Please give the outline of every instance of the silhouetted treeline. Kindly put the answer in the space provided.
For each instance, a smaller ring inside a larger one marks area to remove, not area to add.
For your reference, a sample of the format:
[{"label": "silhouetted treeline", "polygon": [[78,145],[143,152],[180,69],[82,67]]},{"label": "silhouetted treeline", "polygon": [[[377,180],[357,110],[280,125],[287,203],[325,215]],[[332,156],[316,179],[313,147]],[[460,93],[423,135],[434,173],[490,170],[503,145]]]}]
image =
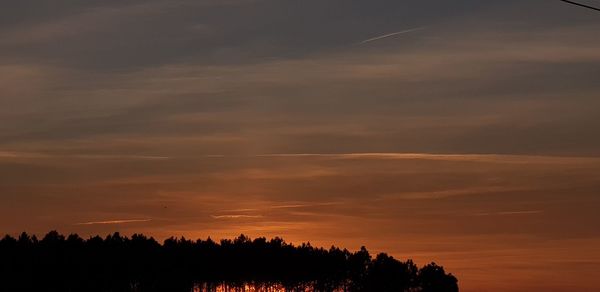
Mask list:
[{"label": "silhouetted treeline", "polygon": [[254,287],[264,291],[269,287],[278,287],[287,291],[372,291],[376,292],[395,291],[449,292],[458,291],[457,279],[450,274],[446,274],[443,268],[432,263],[419,269],[412,261],[401,262],[383,253],[373,258],[364,247],[354,253],[334,247],[327,249],[313,247],[309,244],[294,246],[279,238],[268,240],[264,238],[249,239],[243,235],[233,240],[223,240],[216,242],[210,239],[193,241],[182,238],[170,238],[159,244],[155,239],[136,234],[129,238],[116,233],[103,238],[96,236],[85,240],[74,234],[66,237],[52,230],[41,240],[24,233],[17,238],[6,236],[0,241],[0,291],[58,291],[62,292],[77,291],[166,291],[171,292],[216,291],[218,287],[230,291],[244,291],[244,287]]}]

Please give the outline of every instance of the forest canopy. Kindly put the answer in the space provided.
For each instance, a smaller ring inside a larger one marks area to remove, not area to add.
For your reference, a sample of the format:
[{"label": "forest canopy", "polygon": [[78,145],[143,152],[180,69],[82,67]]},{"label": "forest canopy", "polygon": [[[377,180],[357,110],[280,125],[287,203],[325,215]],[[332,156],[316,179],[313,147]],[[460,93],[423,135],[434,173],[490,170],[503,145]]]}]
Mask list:
[{"label": "forest canopy", "polygon": [[394,291],[450,292],[458,291],[457,279],[451,274],[447,274],[442,267],[432,263],[419,268],[411,260],[399,261],[384,253],[372,257],[366,248],[353,252],[333,246],[328,249],[314,247],[307,243],[293,245],[278,237],[268,240],[264,237],[251,239],[243,234],[232,240],[224,239],[217,242],[210,239],[193,241],[183,238],[168,238],[161,244],[153,238],[138,234],[128,237],[115,233],[104,238],[97,236],[84,239],[76,234],[65,236],[52,230],[41,239],[24,233],[16,238],[7,235],[0,240],[0,272],[3,291],[180,291],[247,291],[248,287],[261,291]]}]

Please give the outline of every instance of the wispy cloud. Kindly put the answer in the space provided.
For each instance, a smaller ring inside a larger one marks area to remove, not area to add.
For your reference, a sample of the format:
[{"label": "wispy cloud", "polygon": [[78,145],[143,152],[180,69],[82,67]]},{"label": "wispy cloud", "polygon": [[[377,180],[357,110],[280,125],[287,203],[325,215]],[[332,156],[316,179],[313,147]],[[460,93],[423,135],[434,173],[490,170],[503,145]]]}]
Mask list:
[{"label": "wispy cloud", "polygon": [[225,215],[211,215],[212,218],[217,219],[241,219],[258,218],[262,218],[265,216],[259,215],[252,215],[234,214],[227,214]]},{"label": "wispy cloud", "polygon": [[81,223],[77,223],[74,225],[101,225],[120,224],[134,223],[147,222],[152,221],[152,219],[126,219],[124,220],[119,220],[99,221],[85,222]]},{"label": "wispy cloud", "polygon": [[109,160],[167,160],[171,157],[163,156],[137,155],[111,155],[89,154],[54,154],[38,152],[27,152],[5,151],[0,151],[0,158],[11,159],[49,159],[56,158],[79,159],[102,160],[104,159]]},{"label": "wispy cloud", "polygon": [[48,157],[39,153],[18,152],[7,151],[0,151],[0,158],[41,158]]},{"label": "wispy cloud", "polygon": [[14,154],[5,152],[0,152],[0,158],[13,158],[14,156]]},{"label": "wispy cloud", "polygon": [[166,160],[170,159],[170,157],[164,156],[157,156],[137,155],[74,155],[70,156],[66,156],[68,157],[82,159],[120,159],[141,160]]},{"label": "wispy cloud", "polygon": [[533,187],[520,187],[498,186],[481,186],[477,187],[469,187],[463,188],[442,190],[413,192],[405,192],[397,194],[385,195],[377,199],[381,201],[391,201],[399,199],[405,200],[408,199],[420,200],[427,199],[438,199],[451,197],[475,195],[489,194],[511,192],[525,192],[535,190]]},{"label": "wispy cloud", "polygon": [[274,158],[283,157],[293,158],[314,157],[318,157],[338,159],[396,159],[400,160],[407,159],[430,160],[453,161],[493,162],[516,163],[524,163],[535,162],[539,163],[548,162],[556,163],[563,162],[575,162],[596,161],[600,160],[599,157],[581,157],[528,155],[489,154],[449,154],[417,153],[368,152],[362,153],[290,153],[266,154],[256,155],[256,157],[270,157]]},{"label": "wispy cloud", "polygon": [[255,208],[246,208],[230,210],[224,210],[221,212],[251,212],[268,210],[281,209],[292,209],[312,207],[327,206],[340,205],[345,204],[342,202],[324,202],[320,203],[294,203],[279,205],[267,205]]},{"label": "wispy cloud", "polygon": [[473,214],[476,216],[499,216],[520,215],[529,215],[540,214],[544,212],[543,210],[524,210],[522,211],[512,211],[494,212],[490,212]]},{"label": "wispy cloud", "polygon": [[375,41],[391,37],[403,34],[409,33],[426,29],[426,27],[419,27],[417,28],[416,28],[400,31],[383,35],[371,38],[363,41],[358,44],[364,44]]},{"label": "wispy cloud", "polygon": [[274,209],[279,209],[298,208],[310,207],[321,206],[325,206],[340,205],[344,203],[340,202],[324,202],[322,203],[312,203],[298,204],[278,205],[272,206],[269,208]]}]

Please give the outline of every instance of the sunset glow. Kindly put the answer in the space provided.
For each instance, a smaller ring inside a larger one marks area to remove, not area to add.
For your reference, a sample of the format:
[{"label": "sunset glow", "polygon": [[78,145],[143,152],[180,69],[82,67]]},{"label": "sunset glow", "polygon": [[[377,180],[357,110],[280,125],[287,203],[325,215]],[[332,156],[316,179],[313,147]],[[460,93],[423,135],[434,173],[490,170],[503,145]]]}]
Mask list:
[{"label": "sunset glow", "polygon": [[[374,252],[386,252],[401,260],[413,259],[417,264],[439,263],[458,278],[461,292],[597,291],[600,262],[600,13],[560,1],[521,1],[432,0],[422,1],[273,0],[39,1],[8,1],[0,11],[0,233],[17,235],[24,231],[40,236],[51,230],[87,236],[142,233],[161,241],[172,236],[190,238],[279,237],[296,244],[306,242],[327,248],[333,245],[355,251],[365,246]],[[242,291],[284,292],[283,286],[259,287],[248,284]],[[216,291],[236,291],[221,285]]]}]

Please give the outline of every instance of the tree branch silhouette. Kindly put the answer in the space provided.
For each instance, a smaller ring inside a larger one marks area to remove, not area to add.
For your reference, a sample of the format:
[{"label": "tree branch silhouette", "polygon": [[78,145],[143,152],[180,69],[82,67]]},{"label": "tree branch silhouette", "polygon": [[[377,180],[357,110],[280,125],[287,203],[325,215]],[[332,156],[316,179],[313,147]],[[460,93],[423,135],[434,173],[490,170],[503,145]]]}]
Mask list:
[{"label": "tree branch silhouette", "polygon": [[591,6],[576,2],[567,0],[560,0],[560,1],[574,5],[582,7],[593,10],[598,11],[600,11],[600,8],[598,8]]}]

